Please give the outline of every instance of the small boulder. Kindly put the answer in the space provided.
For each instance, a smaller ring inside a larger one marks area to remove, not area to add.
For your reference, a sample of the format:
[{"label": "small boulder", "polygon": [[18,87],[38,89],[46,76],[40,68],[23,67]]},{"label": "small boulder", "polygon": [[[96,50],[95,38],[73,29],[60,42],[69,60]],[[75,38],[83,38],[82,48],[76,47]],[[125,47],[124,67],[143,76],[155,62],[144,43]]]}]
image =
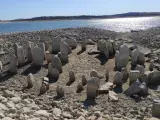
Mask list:
[{"label": "small boulder", "polygon": [[57,97],[63,97],[64,95],[64,89],[62,87],[58,86],[57,87],[56,89]]},{"label": "small boulder", "polygon": [[118,100],[118,95],[113,91],[109,91],[108,98],[109,96],[109,101],[116,102],[118,102],[119,98]]},{"label": "small boulder", "polygon": [[85,76],[86,75],[82,75],[82,85],[86,85],[87,84],[87,80]]},{"label": "small boulder", "polygon": [[27,81],[28,85],[27,86],[28,88],[32,88],[34,84],[34,78],[32,73],[30,73],[27,78]]}]

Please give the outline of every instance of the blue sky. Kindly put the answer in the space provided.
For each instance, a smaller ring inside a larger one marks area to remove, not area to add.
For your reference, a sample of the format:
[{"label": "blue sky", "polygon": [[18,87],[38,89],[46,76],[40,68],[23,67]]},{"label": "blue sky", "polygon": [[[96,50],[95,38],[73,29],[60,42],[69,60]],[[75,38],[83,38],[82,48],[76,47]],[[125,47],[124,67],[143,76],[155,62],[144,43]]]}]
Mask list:
[{"label": "blue sky", "polygon": [[6,20],[20,18],[29,18],[39,16],[58,16],[83,15],[106,15],[122,13],[131,12],[160,12],[160,0],[0,0],[0,20]]}]

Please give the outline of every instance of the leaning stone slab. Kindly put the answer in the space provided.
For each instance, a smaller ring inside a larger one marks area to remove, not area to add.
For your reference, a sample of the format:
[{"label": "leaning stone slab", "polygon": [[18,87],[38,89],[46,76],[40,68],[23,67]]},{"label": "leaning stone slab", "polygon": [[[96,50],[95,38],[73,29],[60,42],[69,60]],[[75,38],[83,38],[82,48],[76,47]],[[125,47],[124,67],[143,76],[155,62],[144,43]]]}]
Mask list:
[{"label": "leaning stone slab", "polygon": [[70,71],[69,74],[69,82],[72,83],[76,80],[75,75],[73,71]]},{"label": "leaning stone slab", "polygon": [[56,68],[52,68],[50,74],[51,77],[55,79],[58,79],[59,78],[59,74],[60,74],[58,69]]},{"label": "leaning stone slab", "polygon": [[111,90],[113,86],[113,83],[109,82],[106,83],[100,87],[99,92],[100,94],[104,94],[109,92],[109,90]]},{"label": "leaning stone slab", "polygon": [[94,40],[88,39],[86,40],[86,44],[91,45],[95,45],[95,42],[92,41]]},{"label": "leaning stone slab", "polygon": [[18,46],[17,48],[17,52],[18,64],[19,66],[23,66],[25,64],[25,60],[24,51],[22,46]]},{"label": "leaning stone slab", "polygon": [[28,62],[32,62],[32,50],[34,46],[34,43],[29,41],[27,43],[27,54]]},{"label": "leaning stone slab", "polygon": [[138,61],[139,51],[140,50],[136,49],[132,51],[131,58],[131,64],[134,68],[136,66]]},{"label": "leaning stone slab", "polygon": [[60,52],[60,47],[61,39],[59,35],[57,38],[56,36],[52,42],[52,53],[56,53]]},{"label": "leaning stone slab", "polygon": [[160,85],[160,71],[152,71],[148,76],[148,85]]},{"label": "leaning stone slab", "polygon": [[123,75],[124,74],[118,71],[115,73],[114,80],[114,82],[113,83],[117,85],[115,86],[120,86],[121,88],[123,81],[122,82]]},{"label": "leaning stone slab", "polygon": [[131,70],[130,73],[129,78],[130,80],[129,85],[130,85],[136,81],[139,77],[140,76],[140,72],[137,70]]},{"label": "leaning stone slab", "polygon": [[160,117],[160,100],[154,100],[153,103],[152,112],[152,116],[155,117]]},{"label": "leaning stone slab", "polygon": [[52,67],[58,69],[61,74],[62,72],[62,65],[61,61],[57,55],[52,55],[52,61],[51,59]]},{"label": "leaning stone slab", "polygon": [[100,83],[100,79],[96,77],[92,77],[89,81],[88,79],[87,86],[87,91],[86,89],[87,99],[93,99],[98,95],[98,91]]},{"label": "leaning stone slab", "polygon": [[62,62],[67,63],[68,61],[68,56],[69,52],[68,45],[65,41],[61,41],[60,45],[61,59]]},{"label": "leaning stone slab", "polygon": [[142,52],[142,54],[143,52],[145,56],[149,56],[147,55],[151,54],[151,49],[140,46],[138,46],[138,50]]},{"label": "leaning stone slab", "polygon": [[114,49],[111,41],[108,41],[107,44],[108,48],[109,56],[113,56],[114,54]]},{"label": "leaning stone slab", "polygon": [[36,45],[33,49],[33,64],[38,67],[41,67],[43,65],[44,57],[44,51],[40,48],[37,46]]},{"label": "leaning stone slab", "polygon": [[9,71],[10,72],[14,74],[18,72],[17,65],[18,65],[18,61],[16,56],[15,55],[11,55],[10,58]]}]

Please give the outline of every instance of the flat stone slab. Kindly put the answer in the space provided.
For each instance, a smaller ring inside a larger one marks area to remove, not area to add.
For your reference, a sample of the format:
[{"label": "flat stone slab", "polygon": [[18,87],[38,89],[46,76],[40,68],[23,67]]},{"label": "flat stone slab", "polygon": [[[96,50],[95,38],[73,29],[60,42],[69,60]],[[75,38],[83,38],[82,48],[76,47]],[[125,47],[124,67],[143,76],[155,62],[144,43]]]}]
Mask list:
[{"label": "flat stone slab", "polygon": [[139,51],[140,51],[145,54],[145,56],[149,55],[151,53],[151,49],[140,46],[138,46]]},{"label": "flat stone slab", "polygon": [[113,87],[113,83],[109,82],[106,83],[100,87],[99,92],[100,94],[104,94],[109,92],[109,90]]}]

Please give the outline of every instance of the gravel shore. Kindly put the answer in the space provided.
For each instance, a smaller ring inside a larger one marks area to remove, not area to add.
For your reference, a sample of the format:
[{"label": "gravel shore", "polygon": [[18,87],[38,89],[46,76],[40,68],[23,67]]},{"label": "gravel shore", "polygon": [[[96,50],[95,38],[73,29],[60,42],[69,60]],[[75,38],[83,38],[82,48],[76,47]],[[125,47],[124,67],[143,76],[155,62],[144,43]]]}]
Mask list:
[{"label": "gravel shore", "polygon": [[[86,51],[80,54],[78,54],[81,49],[79,42],[77,48],[73,50],[69,57],[69,63],[63,65],[63,73],[61,73],[58,80],[50,84],[50,89],[44,94],[40,96],[37,95],[37,85],[30,89],[24,89],[27,85],[27,75],[32,71],[34,78],[38,81],[47,75],[48,71],[46,66],[46,60],[44,63],[45,65],[39,70],[30,70],[31,64],[27,64],[24,66],[18,69],[18,74],[14,75],[8,75],[0,81],[0,108],[3,107],[3,109],[0,109],[0,119],[9,120],[65,120],[130,120],[134,119],[139,120],[150,120],[152,117],[152,101],[156,98],[160,98],[159,92],[155,92],[155,90],[149,89],[149,95],[144,98],[142,97],[134,99],[126,96],[121,92],[117,93],[119,98],[118,102],[113,102],[109,101],[107,94],[103,94],[98,96],[94,102],[86,100],[86,86],[84,86],[84,90],[80,93],[76,93],[77,85],[81,80],[81,76],[85,75],[87,79],[91,78],[89,74],[93,68],[99,72],[103,77],[100,84],[102,86],[105,82],[105,76],[106,68],[109,72],[109,81],[113,82],[115,72],[114,69],[115,65],[115,60],[116,59],[112,58],[107,61],[102,57],[96,54],[92,55],[87,54],[91,51],[97,51],[97,45],[87,45]],[[56,36],[60,36],[67,39],[74,38],[80,42],[82,37],[82,34],[85,33],[88,39],[94,40],[95,44],[98,40],[103,39],[108,40],[109,38],[114,40],[117,39],[124,39],[123,41],[133,44],[133,40],[136,40],[137,43],[143,46],[151,48],[159,48],[159,46],[154,46],[153,44],[159,44],[158,35],[160,36],[160,28],[155,28],[144,31],[140,31],[135,33],[118,33],[111,31],[99,29],[91,28],[71,28],[67,29],[48,30],[31,32],[13,33],[0,35],[0,44],[2,44],[5,55],[1,55],[0,58],[3,64],[5,69],[7,70],[7,66],[8,58],[10,54],[14,54],[13,43],[20,43],[26,50],[26,45],[27,41],[31,41],[37,44],[41,42],[47,41],[51,42]],[[61,99],[56,99],[56,88],[58,85],[63,86],[65,91],[65,96]],[[76,76],[76,81],[68,87],[66,84],[69,79],[69,72],[70,70],[74,71]],[[123,91],[128,87],[128,82],[123,85]],[[144,68],[148,71],[148,67]],[[146,62],[146,67],[148,64]]]}]

